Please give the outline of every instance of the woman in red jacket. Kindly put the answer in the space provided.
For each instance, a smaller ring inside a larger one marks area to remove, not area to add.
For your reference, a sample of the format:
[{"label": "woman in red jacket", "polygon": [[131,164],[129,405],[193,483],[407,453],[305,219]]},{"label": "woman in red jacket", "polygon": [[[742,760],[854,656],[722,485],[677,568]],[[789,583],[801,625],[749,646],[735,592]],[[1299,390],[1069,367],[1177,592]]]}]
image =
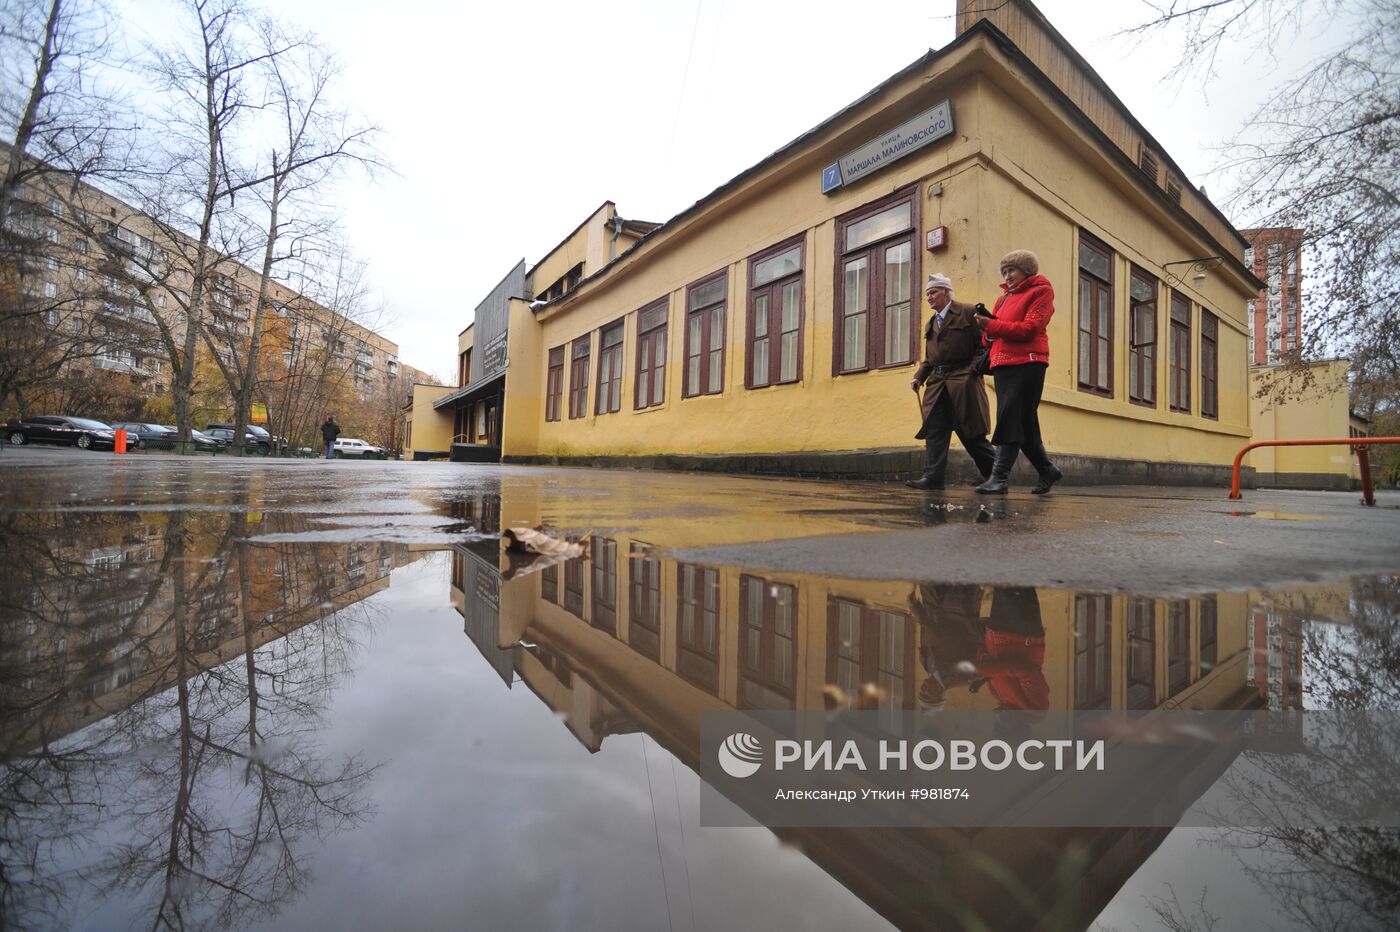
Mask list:
[{"label": "woman in red jacket", "polygon": [[991,441],[998,446],[990,478],[975,490],[985,494],[1006,494],[1011,469],[1022,450],[1040,477],[1032,492],[1045,495],[1063,475],[1048,458],[1041,437],[1038,413],[1048,362],[1047,326],[1054,312],[1054,291],[1048,280],[1038,274],[1038,258],[1030,251],[1014,250],[1000,261],[1004,295],[998,302],[994,318],[977,318],[991,344],[990,362],[997,398],[997,423]]}]

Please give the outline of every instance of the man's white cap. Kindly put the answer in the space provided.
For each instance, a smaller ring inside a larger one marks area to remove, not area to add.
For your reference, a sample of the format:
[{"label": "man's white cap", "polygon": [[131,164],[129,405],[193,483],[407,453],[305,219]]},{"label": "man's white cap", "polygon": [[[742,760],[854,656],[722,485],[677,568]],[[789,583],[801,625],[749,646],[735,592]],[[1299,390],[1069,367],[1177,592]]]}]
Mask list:
[{"label": "man's white cap", "polygon": [[928,276],[925,288],[925,291],[935,288],[943,288],[952,293],[953,289],[953,285],[951,281],[947,276],[940,273],[933,273]]}]

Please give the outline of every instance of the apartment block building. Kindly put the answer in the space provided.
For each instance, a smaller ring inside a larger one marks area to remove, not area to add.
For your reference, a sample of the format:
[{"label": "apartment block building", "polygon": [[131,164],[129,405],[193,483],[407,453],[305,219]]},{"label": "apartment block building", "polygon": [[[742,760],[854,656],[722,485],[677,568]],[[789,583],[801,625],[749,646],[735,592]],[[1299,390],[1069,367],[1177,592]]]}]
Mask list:
[{"label": "apartment block building", "polygon": [[1304,230],[1279,227],[1241,230],[1241,235],[1250,243],[1244,253],[1244,263],[1266,285],[1248,302],[1247,313],[1250,326],[1251,364],[1257,366],[1278,364],[1300,348],[1302,289],[1302,242]]},{"label": "apartment block building", "polygon": [[[197,242],[105,191],[60,172],[37,173],[20,187],[5,224],[20,257],[17,279],[28,301],[36,302],[51,345],[80,346],[58,377],[81,377],[87,372],[125,376],[146,396],[159,397],[171,391],[170,347],[183,347],[199,265]],[[279,411],[278,387],[300,378],[314,378],[344,387],[340,396],[363,402],[386,390],[399,394],[403,369],[396,344],[359,320],[315,300],[308,293],[329,291],[307,271],[294,279],[269,281],[259,368],[269,385],[255,401],[268,406],[274,424],[291,420],[291,411]],[[207,340],[198,350],[214,376],[217,365],[240,365],[251,340],[260,271],[216,251],[205,258],[201,325]]]}]

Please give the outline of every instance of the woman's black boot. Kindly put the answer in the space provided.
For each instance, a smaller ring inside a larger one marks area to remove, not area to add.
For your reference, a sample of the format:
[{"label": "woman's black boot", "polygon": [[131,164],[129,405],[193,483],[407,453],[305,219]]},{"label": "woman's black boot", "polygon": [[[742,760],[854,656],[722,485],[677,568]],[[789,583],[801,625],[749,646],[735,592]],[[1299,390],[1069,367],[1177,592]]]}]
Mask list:
[{"label": "woman's black boot", "polygon": [[1006,494],[1008,490],[1008,480],[1010,472],[1019,452],[1019,446],[1015,444],[1002,444],[997,446],[996,454],[990,477],[984,482],[976,487],[976,492],[983,494]]},{"label": "woman's black boot", "polygon": [[1039,473],[1039,482],[1032,488],[1032,494],[1043,495],[1049,492],[1054,484],[1064,478],[1062,473],[1058,468],[1051,464],[1048,469]]}]

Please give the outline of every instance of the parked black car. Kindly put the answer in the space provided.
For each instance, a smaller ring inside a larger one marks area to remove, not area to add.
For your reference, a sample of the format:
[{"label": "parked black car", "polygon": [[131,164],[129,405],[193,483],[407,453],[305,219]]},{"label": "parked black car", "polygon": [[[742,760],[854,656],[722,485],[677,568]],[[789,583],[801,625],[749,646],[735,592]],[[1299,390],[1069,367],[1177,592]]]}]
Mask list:
[{"label": "parked black car", "polygon": [[155,424],[135,422],[122,422],[112,421],[113,430],[126,430],[128,448],[137,448],[172,449],[179,433],[173,428]]},{"label": "parked black car", "polygon": [[[175,426],[138,422],[113,422],[113,428],[126,430],[128,434],[128,447],[134,447],[138,439],[142,447],[153,449],[171,450],[177,447],[180,434]],[[222,449],[223,445],[199,431],[192,429],[191,437],[195,451],[207,452]]]},{"label": "parked black car", "polygon": [[[256,447],[259,452],[266,453],[272,452],[274,445],[272,436],[264,429],[255,425],[245,425],[244,445]],[[229,423],[209,423],[205,429],[205,433],[218,439],[225,439],[232,445],[234,437],[233,425]]]},{"label": "parked black car", "polygon": [[[231,428],[210,426],[203,434],[209,439],[225,448],[232,446],[235,440],[234,432]],[[269,446],[260,442],[258,436],[245,431],[244,438],[244,446],[255,452],[264,454],[271,450]]]},{"label": "parked black car", "polygon": [[7,442],[16,446],[31,442],[72,444],[84,449],[112,449],[114,445],[114,429],[105,423],[90,419],[62,416],[27,416],[9,421],[3,428]]}]

